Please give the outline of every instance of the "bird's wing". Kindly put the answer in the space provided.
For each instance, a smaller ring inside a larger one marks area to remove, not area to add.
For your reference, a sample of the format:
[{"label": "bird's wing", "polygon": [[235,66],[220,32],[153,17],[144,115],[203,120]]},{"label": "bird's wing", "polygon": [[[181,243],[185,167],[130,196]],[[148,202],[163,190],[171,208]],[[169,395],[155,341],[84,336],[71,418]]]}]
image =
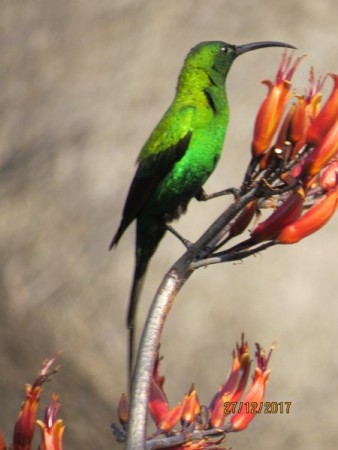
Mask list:
[{"label": "bird's wing", "polygon": [[122,234],[129,225],[137,216],[157,186],[161,182],[174,166],[184,155],[189,145],[193,129],[193,120],[195,112],[194,108],[190,106],[186,106],[178,111],[173,112],[168,110],[143,147],[138,158],[138,167],[131,185],[129,191],[123,212],[122,220],[119,228],[112,242],[112,246],[117,243]]}]

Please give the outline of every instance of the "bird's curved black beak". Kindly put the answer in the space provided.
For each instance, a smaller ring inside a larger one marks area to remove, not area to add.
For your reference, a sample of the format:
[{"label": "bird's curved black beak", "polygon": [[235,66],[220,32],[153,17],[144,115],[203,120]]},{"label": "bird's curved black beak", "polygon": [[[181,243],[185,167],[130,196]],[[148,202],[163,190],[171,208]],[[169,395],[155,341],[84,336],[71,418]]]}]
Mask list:
[{"label": "bird's curved black beak", "polygon": [[260,42],[256,42],[240,45],[236,45],[234,46],[236,57],[244,53],[254,50],[269,47],[281,47],[294,49],[297,48],[292,45],[286,43],[275,41],[258,41]]}]

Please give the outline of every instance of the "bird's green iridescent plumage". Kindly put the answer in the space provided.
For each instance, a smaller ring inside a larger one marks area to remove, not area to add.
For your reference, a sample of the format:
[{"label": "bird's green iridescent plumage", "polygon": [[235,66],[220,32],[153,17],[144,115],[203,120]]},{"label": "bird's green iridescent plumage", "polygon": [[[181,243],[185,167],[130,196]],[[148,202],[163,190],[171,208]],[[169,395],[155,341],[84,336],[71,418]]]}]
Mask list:
[{"label": "bird's green iridescent plumage", "polygon": [[[113,241],[115,244],[131,221],[141,216],[166,214],[166,218],[177,215],[177,209],[181,206],[185,207],[187,202],[195,195],[213,171],[221,153],[228,121],[229,111],[224,84],[226,75],[236,55],[231,47],[221,42],[200,43],[188,54],[179,78],[175,98],[163,117],[142,148],[138,158],[139,165],[128,195],[120,228]],[[226,47],[227,53],[221,50]]]},{"label": "bird's green iridescent plumage", "polygon": [[[131,222],[136,219],[137,223],[136,240],[136,260],[134,276],[130,299],[127,324],[130,331],[130,350],[132,345],[135,312],[143,280],[149,261],[166,231],[166,224],[184,212],[190,200],[194,197],[199,198],[204,184],[215,168],[221,154],[229,118],[229,108],[225,88],[225,79],[234,60],[238,55],[253,49],[271,46],[288,46],[281,43],[270,42],[247,44],[243,46],[236,46],[217,41],[201,43],[194,47],[187,56],[179,77],[174,100],[142,148],[138,158],[138,166],[128,194],[120,225],[111,243],[111,247],[115,245]],[[130,363],[133,356],[130,351]]]}]

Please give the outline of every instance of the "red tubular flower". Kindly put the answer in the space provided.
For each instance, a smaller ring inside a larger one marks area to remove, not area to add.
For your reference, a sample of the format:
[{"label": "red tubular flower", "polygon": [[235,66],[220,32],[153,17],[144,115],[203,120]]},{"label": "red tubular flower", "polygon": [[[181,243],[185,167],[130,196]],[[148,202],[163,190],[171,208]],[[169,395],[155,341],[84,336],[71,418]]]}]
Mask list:
[{"label": "red tubular flower", "polygon": [[162,432],[167,433],[175,427],[179,421],[182,415],[182,404],[178,404],[177,406],[168,411],[168,412],[164,418],[159,424],[158,427]]},{"label": "red tubular flower", "polygon": [[250,389],[247,394],[243,399],[242,403],[244,406],[241,411],[235,414],[231,418],[231,423],[234,431],[241,431],[247,427],[249,423],[253,420],[256,414],[255,412],[247,412],[247,405],[249,405],[249,411],[251,411],[251,405],[254,404],[260,405],[264,397],[265,393],[266,386],[268,379],[270,371],[268,370],[263,371],[262,369],[256,367],[254,374],[253,383]]},{"label": "red tubular flower", "polygon": [[283,244],[293,244],[313,233],[325,225],[333,215],[338,205],[337,201],[338,197],[338,188],[337,188],[312,207],[297,220],[285,227],[279,234],[276,241]]},{"label": "red tubular flower", "polygon": [[289,138],[292,143],[295,143],[301,140],[304,134],[307,125],[306,123],[307,119],[306,112],[306,100],[303,96],[298,96],[298,103],[294,107],[292,118],[290,122],[289,133]]},{"label": "red tubular flower", "polygon": [[[280,128],[275,142],[273,146],[273,148],[277,148],[281,149],[285,147],[285,143],[289,141],[290,140],[289,133],[290,128],[290,124],[294,116],[296,108],[296,104],[292,104],[290,108],[287,112]],[[262,164],[262,159],[260,162],[260,168],[265,169],[267,164],[263,165]],[[269,152],[267,152],[264,156],[266,158]]]},{"label": "red tubular flower", "polygon": [[[168,438],[179,437],[181,444],[171,447],[174,450],[181,450],[185,449],[198,450],[210,448],[217,448],[225,441],[227,432],[243,430],[255,416],[245,403],[262,402],[269,373],[267,367],[271,352],[271,350],[266,358],[260,346],[256,344],[256,355],[257,367],[254,372],[252,384],[243,400],[239,402],[244,393],[250,373],[251,363],[248,346],[242,334],[240,343],[236,345],[236,349],[232,354],[233,358],[231,371],[226,381],[212,399],[209,407],[201,405],[194,384],[190,388],[189,393],[185,395],[182,403],[170,410],[163,388],[163,379],[159,373],[158,359],[154,373],[156,380],[152,378],[149,407],[152,416],[157,426],[156,431],[147,439],[151,446],[159,444],[166,445],[161,440]],[[127,419],[123,412],[127,407],[126,398],[122,395],[119,405],[119,416],[121,422],[121,410],[123,424]],[[50,430],[55,422],[55,415],[51,414],[54,419],[50,420],[45,419],[45,426],[39,424],[44,432],[47,422]],[[43,447],[39,450],[61,450],[61,447]],[[114,425],[116,434],[122,442],[125,432],[121,437]],[[157,439],[160,434],[167,436]],[[174,443],[168,441],[169,446]],[[158,380],[162,385],[159,387]],[[240,405],[245,405],[243,409]]]},{"label": "red tubular flower", "polygon": [[62,450],[62,438],[65,427],[62,420],[56,420],[56,416],[60,406],[58,402],[58,397],[53,394],[51,402],[45,413],[44,421],[37,420],[37,423],[40,428],[41,434],[41,439],[40,450]]},{"label": "red tubular flower", "polygon": [[231,401],[233,402],[237,402],[241,397],[246,387],[250,372],[251,366],[251,362],[250,358],[249,353],[247,353],[242,355],[240,363],[240,372],[239,381],[235,391],[233,393],[231,397]]},{"label": "red tubular flower", "polygon": [[332,73],[328,75],[330,75],[334,81],[334,85],[331,94],[323,107],[315,119],[311,124],[307,132],[306,140],[308,144],[315,145],[319,144],[325,135],[333,125],[337,119],[338,113],[338,75]]},{"label": "red tubular flower", "polygon": [[241,402],[242,408],[235,414],[231,418],[232,431],[241,431],[247,427],[249,423],[253,420],[256,414],[256,407],[262,404],[264,397],[270,371],[267,369],[274,345],[271,348],[266,358],[262,349],[257,343],[256,346],[257,350],[256,355],[258,367],[255,370],[253,377],[253,382],[249,390]]},{"label": "red tubular flower", "polygon": [[257,208],[257,200],[253,200],[246,205],[243,210],[234,220],[231,224],[229,232],[228,238],[232,238],[236,236],[241,234],[248,226],[253,218],[256,212]]},{"label": "red tubular flower", "polygon": [[256,118],[254,129],[254,134],[252,144],[252,152],[254,157],[259,157],[270,147],[272,139],[279,125],[289,98],[291,89],[291,79],[296,68],[303,57],[296,58],[295,64],[291,65],[292,57],[287,57],[284,52],[280,66],[275,79],[275,84],[268,80],[264,80],[262,83],[268,87],[268,93],[261,105]]},{"label": "red tubular flower", "polygon": [[321,90],[326,78],[325,76],[323,80],[320,76],[316,83],[313,67],[310,70],[310,86],[307,92],[304,96],[298,96],[298,104],[295,108],[295,113],[290,123],[288,139],[293,143],[293,149],[291,158],[293,160],[306,143],[306,138],[309,127],[315,120],[320,109],[320,103],[322,95]]},{"label": "red tubular flower", "polygon": [[233,350],[233,361],[231,370],[227,380],[220,388],[218,392],[214,396],[210,403],[209,408],[212,412],[214,410],[215,406],[219,401],[226,393],[233,392],[237,385],[239,375],[240,363],[239,358]]},{"label": "red tubular flower", "polygon": [[149,402],[149,410],[153,420],[157,426],[161,423],[169,411],[169,406],[165,395],[162,389],[153,379],[151,382]]},{"label": "red tubular flower", "polygon": [[299,217],[302,211],[305,196],[303,188],[299,188],[291,193],[281,206],[276,209],[264,222],[259,223],[252,233],[251,238],[252,242],[257,243],[273,239],[277,236],[284,227],[293,222]]},{"label": "red tubular flower", "polygon": [[159,375],[159,358],[157,358],[154,370],[154,377],[151,382],[149,404],[148,404],[150,413],[158,429],[165,433],[170,431],[178,422],[182,415],[182,405],[178,404],[175,408],[170,409],[163,387],[164,381],[164,377]]},{"label": "red tubular flower", "polygon": [[38,405],[42,388],[39,386],[31,386],[27,384],[25,388],[26,395],[26,399],[23,404],[21,410],[19,414],[14,428],[13,441],[13,450],[30,450],[34,434]]},{"label": "red tubular flower", "polygon": [[307,177],[316,175],[324,168],[327,163],[337,155],[338,151],[338,115],[337,115],[333,124],[324,137],[319,143],[307,156],[304,161],[302,172],[302,177]]},{"label": "red tubular flower", "polygon": [[14,428],[13,439],[13,450],[30,450],[34,434],[37,411],[43,384],[48,380],[51,374],[55,373],[57,369],[50,371],[51,366],[55,361],[58,355],[57,355],[44,363],[40,372],[34,382],[32,386],[28,384],[25,387],[26,398],[23,403]]},{"label": "red tubular flower", "polygon": [[194,422],[196,414],[196,410],[198,410],[198,405],[199,403],[197,397],[197,393],[194,387],[192,386],[189,393],[184,396],[183,404],[182,407],[181,422],[183,426],[188,426],[192,423]]},{"label": "red tubular flower", "polygon": [[216,401],[210,415],[210,426],[217,428],[223,426],[226,418],[227,414],[225,407],[226,402],[237,402],[243,394],[245,388],[249,377],[251,365],[250,357],[248,353],[241,356],[239,376],[238,383],[232,391],[226,392]]},{"label": "red tubular flower", "polygon": [[240,346],[237,346],[237,356],[234,356],[233,362],[233,366],[227,381],[221,388],[218,393],[214,397],[209,407],[210,413],[210,425],[215,428],[222,427],[224,424],[227,414],[225,407],[226,402],[237,402],[242,395],[246,386],[250,371],[251,365],[250,357],[248,351],[248,346],[246,342],[244,342],[244,337],[242,334],[242,342]]},{"label": "red tubular flower", "polygon": [[316,81],[313,69],[311,67],[309,81],[310,85],[304,95],[296,95],[297,102],[293,103],[283,120],[279,130],[277,138],[273,146],[270,147],[259,161],[259,165],[262,170],[266,169],[270,163],[271,159],[277,155],[278,149],[285,160],[293,160],[306,143],[306,134],[310,125],[315,119],[320,108],[320,101],[322,96],[321,91],[325,79],[320,78]]},{"label": "red tubular flower", "polygon": [[279,124],[289,97],[291,85],[289,81],[283,80],[276,85],[274,85],[270,80],[264,80],[262,83],[268,87],[268,93],[259,110],[256,119],[254,130],[254,137],[252,143],[252,150],[253,156],[258,157],[262,155],[269,147]]}]

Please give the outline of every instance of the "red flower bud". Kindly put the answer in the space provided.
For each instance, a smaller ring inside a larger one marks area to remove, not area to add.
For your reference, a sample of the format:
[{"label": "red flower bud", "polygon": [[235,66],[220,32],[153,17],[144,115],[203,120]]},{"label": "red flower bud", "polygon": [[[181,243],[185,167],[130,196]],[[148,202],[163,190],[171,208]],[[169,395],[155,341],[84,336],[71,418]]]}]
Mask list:
[{"label": "red flower bud", "polygon": [[118,405],[118,414],[119,420],[124,429],[126,425],[128,423],[129,415],[128,411],[129,407],[128,403],[127,396],[123,393],[120,398]]},{"label": "red flower bud", "polygon": [[152,379],[150,389],[149,404],[149,410],[153,420],[158,427],[161,421],[165,418],[169,410],[169,406],[165,395],[161,387]]},{"label": "red flower bud", "polygon": [[236,236],[240,234],[247,228],[250,223],[256,212],[257,205],[257,201],[253,200],[246,205],[243,210],[234,220],[231,224],[229,232],[229,239],[231,236],[231,238]]},{"label": "red flower bud", "polygon": [[294,107],[294,111],[291,119],[289,128],[288,133],[288,137],[291,142],[295,143],[302,139],[304,135],[307,125],[306,104],[306,100],[304,97],[298,96],[298,103]]},{"label": "red flower bud", "polygon": [[257,243],[268,240],[274,239],[284,227],[291,223],[298,218],[302,211],[305,196],[303,188],[298,188],[296,191],[292,192],[282,205],[277,208],[265,221],[258,224],[252,233],[251,238],[253,242]]},{"label": "red flower bud", "polygon": [[23,404],[15,425],[13,439],[13,450],[30,450],[34,434],[35,425],[36,417],[41,391],[42,390],[41,386],[34,386],[26,385],[25,389],[26,393],[26,399]]},{"label": "red flower bud", "polygon": [[338,75],[331,73],[330,75],[334,82],[334,86],[332,91],[324,106],[310,125],[307,133],[306,140],[309,144],[316,145],[322,140],[325,135],[333,125],[333,123],[337,120],[338,112]]},{"label": "red flower bud", "polygon": [[182,408],[181,421],[182,425],[187,426],[194,422],[196,414],[196,409],[198,400],[197,398],[197,394],[196,389],[192,388],[189,393],[184,396],[184,398]]},{"label": "red flower bud", "polygon": [[[230,387],[233,389],[229,390],[230,386],[227,382],[221,389],[222,396],[217,398],[213,405],[211,412],[210,421],[211,426],[216,427],[222,427],[226,418],[226,414],[224,404],[227,402],[237,402],[242,395],[245,389],[250,373],[251,363],[249,353],[247,351],[239,356],[239,361],[237,357],[236,358],[237,362],[236,367],[236,382]],[[230,374],[230,376],[228,380],[232,379]]]},{"label": "red flower bud", "polygon": [[287,226],[281,231],[276,240],[278,242],[284,244],[293,244],[313,233],[325,225],[334,213],[337,207],[338,189],[336,189],[322,200],[312,207],[297,220]]},{"label": "red flower bud", "polygon": [[255,412],[251,412],[251,404],[260,404],[264,397],[267,383],[270,371],[268,370],[263,370],[257,367],[254,372],[253,383],[251,387],[245,397],[243,398],[241,411],[234,414],[231,418],[231,422],[233,431],[241,431],[247,427],[249,423],[253,420],[256,414]]},{"label": "red flower bud", "polygon": [[333,124],[324,137],[319,143],[305,158],[303,167],[302,172],[302,176],[312,176],[318,174],[330,160],[334,158],[338,152],[338,115],[337,115]]},{"label": "red flower bud", "polygon": [[173,429],[179,421],[181,417],[182,413],[182,404],[179,404],[173,408],[167,412],[167,413],[163,420],[160,422],[158,427],[163,433],[167,433]]}]

